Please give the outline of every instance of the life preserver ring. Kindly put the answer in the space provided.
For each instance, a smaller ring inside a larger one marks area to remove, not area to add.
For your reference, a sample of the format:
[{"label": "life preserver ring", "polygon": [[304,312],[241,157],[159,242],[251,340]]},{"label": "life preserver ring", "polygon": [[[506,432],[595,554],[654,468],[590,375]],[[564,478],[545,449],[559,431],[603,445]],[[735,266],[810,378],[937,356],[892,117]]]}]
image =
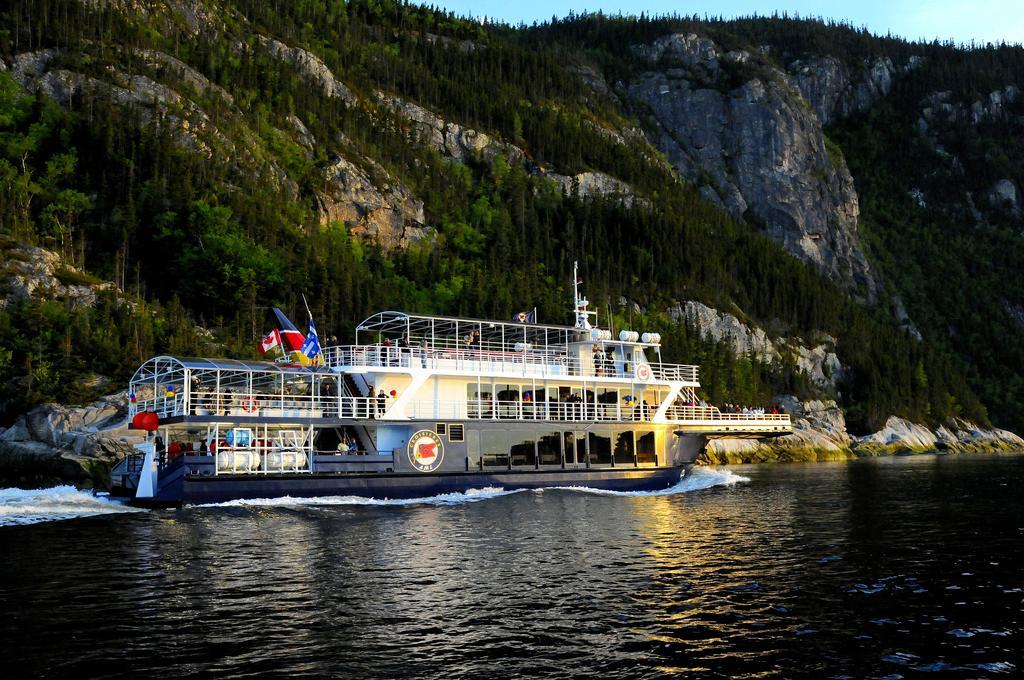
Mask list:
[{"label": "life preserver ring", "polygon": [[252,397],[244,397],[241,402],[241,408],[248,413],[256,413],[259,409],[259,401]]},{"label": "life preserver ring", "polygon": [[641,363],[636,366],[635,373],[636,378],[641,382],[649,382],[653,376],[651,368],[649,364]]}]

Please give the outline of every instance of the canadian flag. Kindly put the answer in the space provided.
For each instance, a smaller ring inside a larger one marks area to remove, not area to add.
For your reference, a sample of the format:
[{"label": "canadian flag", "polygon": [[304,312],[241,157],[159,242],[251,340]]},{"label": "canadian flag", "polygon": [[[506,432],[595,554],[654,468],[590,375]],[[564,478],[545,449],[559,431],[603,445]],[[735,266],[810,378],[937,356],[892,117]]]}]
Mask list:
[{"label": "canadian flag", "polygon": [[261,355],[265,355],[265,354],[276,347],[282,347],[282,343],[281,336],[278,330],[274,329],[265,337],[261,340],[258,349]]}]

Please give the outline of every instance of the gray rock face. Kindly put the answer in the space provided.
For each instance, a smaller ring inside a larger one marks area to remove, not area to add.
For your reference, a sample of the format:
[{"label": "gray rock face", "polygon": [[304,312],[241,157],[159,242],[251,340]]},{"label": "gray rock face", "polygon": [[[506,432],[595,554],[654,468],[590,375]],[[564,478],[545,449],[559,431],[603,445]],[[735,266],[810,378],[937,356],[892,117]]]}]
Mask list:
[{"label": "gray rock face", "polygon": [[[630,206],[636,198],[636,193],[632,186],[602,172],[587,171],[571,176],[560,174],[532,163],[527,163],[528,159],[524,151],[518,147],[487,134],[445,119],[426,108],[400,98],[378,92],[378,100],[410,123],[417,141],[433,148],[445,157],[455,162],[466,163],[472,160],[492,161],[498,157],[502,157],[512,164],[527,164],[533,174],[549,178],[558,184],[566,194],[575,192],[583,198],[601,196],[618,199]],[[634,139],[636,135],[643,135],[639,131],[629,130],[623,133],[602,129],[603,133],[623,144],[627,144],[627,135]]]},{"label": "gray rock face", "polygon": [[53,404],[37,406],[19,419],[0,435],[0,478],[11,481],[56,479],[75,482],[102,482],[104,471],[131,451],[134,445],[143,441],[144,435],[127,429],[127,397],[119,392],[83,407],[74,408]]},{"label": "gray rock face", "polygon": [[775,363],[786,357],[792,358],[799,369],[805,372],[815,385],[833,394],[837,393],[839,383],[844,379],[844,367],[834,350],[835,340],[826,336],[823,342],[809,347],[799,338],[786,339],[782,338],[772,339],[760,328],[745,324],[732,314],[724,313],[695,301],[688,301],[670,309],[669,314],[674,321],[689,323],[696,327],[704,339],[728,343],[737,356],[751,358],[764,363]]},{"label": "gray rock face", "polygon": [[629,97],[649,107],[653,140],[685,179],[701,188],[702,193],[738,218],[761,224],[767,234],[793,254],[809,262],[838,284],[873,301],[877,294],[877,283],[860,246],[858,231],[859,205],[853,181],[842,157],[828,152],[819,119],[802,104],[802,98],[788,83],[785,74],[777,70],[770,79],[754,78],[727,93],[706,84],[715,80],[723,62],[743,62],[750,58],[745,52],[720,55],[709,40],[690,36],[670,36],[651,45],[634,48],[653,68],[625,87]]},{"label": "gray rock face", "polygon": [[407,246],[432,235],[435,230],[425,225],[424,204],[411,193],[404,185],[389,178],[378,168],[387,181],[380,184],[374,182],[364,170],[344,158],[337,158],[325,171],[325,189],[317,194],[322,224],[333,222],[343,222],[356,237],[377,242],[384,250]]},{"label": "gray rock face", "polygon": [[220,98],[230,106],[234,106],[234,98],[220,86],[213,83],[204,75],[173,56],[156,50],[140,49],[134,52],[143,59],[147,65],[156,68],[165,69],[175,74],[178,78],[192,86],[197,92],[215,95]]},{"label": "gray rock face", "polygon": [[433,112],[417,104],[394,96],[378,93],[379,101],[408,121],[421,142],[431,146],[444,156],[457,162],[464,163],[472,159],[492,160],[498,156],[503,156],[511,162],[521,162],[524,157],[522,150],[515,146],[494,138],[487,134],[445,119]]},{"label": "gray rock face", "polygon": [[967,421],[957,420],[934,430],[892,415],[881,430],[857,439],[853,449],[860,455],[876,455],[889,453],[946,450],[957,452],[978,452],[1019,451],[1024,449],[1024,441],[1014,433],[996,428],[986,429]]},{"label": "gray rock face", "polygon": [[94,305],[100,292],[114,290],[116,286],[109,282],[99,282],[87,285],[61,282],[62,270],[75,274],[81,274],[77,269],[62,264],[60,256],[56,253],[45,249],[32,246],[21,246],[4,253],[5,257],[0,262],[0,308],[5,307],[9,301],[32,298],[62,299],[67,300],[72,307],[90,307]]},{"label": "gray rock face", "polygon": [[867,108],[890,92],[895,78],[900,71],[912,68],[920,62],[915,61],[898,70],[889,58],[878,58],[872,61],[865,61],[860,69],[851,69],[834,57],[824,56],[792,62],[787,69],[792,85],[797,88],[814,110],[821,123],[826,126],[838,119]]},{"label": "gray rock face", "polygon": [[987,191],[985,196],[986,200],[990,206],[1004,209],[1015,215],[1020,215],[1020,195],[1016,185],[1011,179],[1001,179],[994,183],[992,187]]},{"label": "gray rock face", "polygon": [[290,64],[294,67],[308,80],[318,85],[327,97],[340,98],[349,105],[353,105],[357,102],[357,98],[346,85],[336,78],[324,62],[315,55],[302,48],[289,46],[277,40],[258,35],[257,40],[266,52],[273,57]]},{"label": "gray rock face", "polygon": [[968,104],[954,99],[950,91],[934,92],[930,94],[921,101],[921,115],[917,123],[919,132],[934,139],[936,134],[945,126],[961,122],[965,122],[975,125],[985,122],[1005,119],[1009,115],[1007,108],[1018,101],[1021,95],[1020,89],[1016,85],[1010,84],[999,90],[994,90],[984,97]]},{"label": "gray rock face", "polygon": [[605,196],[619,198],[626,206],[631,205],[636,198],[634,190],[631,185],[601,172],[584,172],[571,176],[552,174],[548,175],[559,183],[564,193],[569,194],[575,192],[581,197]]},{"label": "gray rock face", "polygon": [[63,106],[69,106],[75,97],[101,94],[120,106],[134,108],[146,123],[169,126],[181,147],[212,157],[214,145],[222,148],[230,146],[203,111],[192,102],[170,88],[143,75],[130,75],[116,70],[109,73],[113,83],[63,69],[49,69],[50,65],[57,55],[57,50],[48,49],[16,55],[12,75],[28,92],[44,94]]}]

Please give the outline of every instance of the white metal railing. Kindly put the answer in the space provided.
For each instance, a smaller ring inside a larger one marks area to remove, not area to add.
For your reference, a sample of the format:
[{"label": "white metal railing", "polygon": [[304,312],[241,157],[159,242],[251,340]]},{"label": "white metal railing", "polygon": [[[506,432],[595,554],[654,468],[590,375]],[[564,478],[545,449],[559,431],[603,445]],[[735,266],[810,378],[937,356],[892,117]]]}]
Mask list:
[{"label": "white metal railing", "polygon": [[[468,346],[401,347],[378,345],[347,345],[327,347],[323,350],[326,366],[330,368],[419,368],[439,371],[450,370],[487,374],[533,377],[610,377],[634,380],[636,363],[623,358],[596,362],[588,361],[582,362],[577,358],[567,356],[565,352],[548,349],[525,349],[517,352],[499,348]],[[698,381],[698,367],[693,365],[650,363],[651,380],[694,382]]]},{"label": "white metal railing", "polygon": [[[652,421],[657,407],[644,404],[638,405],[591,403],[553,402],[532,402],[497,400],[480,400],[476,401],[419,401],[410,403],[407,407],[407,415],[414,419],[519,420],[580,421],[618,421],[631,422]],[[666,420],[674,422],[689,422],[698,421],[790,424],[789,414],[723,413],[715,407],[687,406],[670,406],[666,413]]]},{"label": "white metal railing", "polygon": [[411,402],[406,408],[407,415],[414,419],[518,420],[595,421],[650,421],[656,409],[649,405],[639,405],[557,402],[530,402],[497,400],[475,401],[423,401]]},{"label": "white metal railing", "polygon": [[173,398],[144,399],[130,405],[129,418],[139,412],[152,411],[162,418],[177,416],[240,416],[318,418],[343,418],[370,419],[382,414],[378,400],[367,397],[342,396],[313,394],[301,395],[261,392],[229,391],[200,391],[186,395],[179,395]]},{"label": "white metal railing", "polygon": [[790,424],[790,415],[782,413],[723,413],[715,406],[707,406],[671,405],[666,412],[666,418],[671,421],[722,421],[735,422],[739,421],[748,422],[752,421],[785,424]]}]

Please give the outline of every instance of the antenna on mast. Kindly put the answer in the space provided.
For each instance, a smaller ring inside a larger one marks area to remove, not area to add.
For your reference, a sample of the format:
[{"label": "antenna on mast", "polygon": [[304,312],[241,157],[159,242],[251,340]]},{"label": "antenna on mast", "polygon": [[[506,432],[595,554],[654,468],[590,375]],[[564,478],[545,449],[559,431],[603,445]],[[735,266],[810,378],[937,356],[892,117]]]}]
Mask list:
[{"label": "antenna on mast", "polygon": [[592,315],[596,317],[596,312],[592,312],[587,310],[589,302],[585,297],[581,297],[579,290],[579,285],[581,282],[578,278],[578,262],[574,260],[573,281],[574,307],[575,328],[582,330],[590,330],[592,326],[589,319]]}]

